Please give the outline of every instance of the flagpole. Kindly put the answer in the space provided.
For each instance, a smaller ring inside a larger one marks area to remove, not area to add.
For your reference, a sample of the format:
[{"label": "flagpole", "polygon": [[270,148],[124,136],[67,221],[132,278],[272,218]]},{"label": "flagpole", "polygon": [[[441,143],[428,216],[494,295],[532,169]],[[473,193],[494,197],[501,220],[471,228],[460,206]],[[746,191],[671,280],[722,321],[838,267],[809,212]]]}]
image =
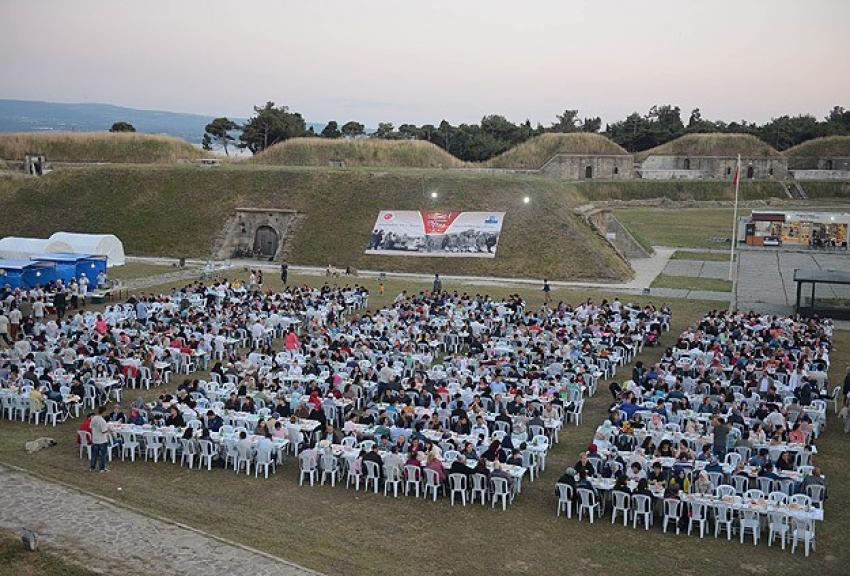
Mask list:
[{"label": "flagpole", "polygon": [[732,302],[734,308],[735,296],[735,288],[736,279],[734,273],[734,265],[735,251],[737,239],[738,217],[739,188],[740,184],[741,155],[738,154],[734,181],[735,187],[735,195],[733,215],[732,230],[730,253],[729,279],[733,284]]}]

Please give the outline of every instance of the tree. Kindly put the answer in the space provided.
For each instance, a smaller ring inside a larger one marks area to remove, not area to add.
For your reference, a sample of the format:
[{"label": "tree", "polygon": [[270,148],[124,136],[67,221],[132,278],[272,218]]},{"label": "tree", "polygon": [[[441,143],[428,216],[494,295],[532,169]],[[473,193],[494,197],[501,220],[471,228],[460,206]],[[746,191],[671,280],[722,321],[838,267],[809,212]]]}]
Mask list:
[{"label": "tree", "polygon": [[330,139],[334,139],[339,138],[341,134],[338,127],[338,123],[331,119],[323,129],[319,136]]},{"label": "tree", "polygon": [[136,132],[135,128],[130,122],[119,121],[114,123],[108,131],[115,133],[116,132]]},{"label": "tree", "polygon": [[582,132],[594,133],[598,133],[601,129],[602,121],[600,117],[595,117],[591,118],[584,118],[582,122],[581,129]]},{"label": "tree", "polygon": [[225,154],[229,156],[228,143],[236,139],[229,133],[238,129],[239,125],[226,117],[218,117],[206,125],[203,144],[205,150],[211,150],[214,143],[224,148]]},{"label": "tree", "polygon": [[285,106],[275,107],[274,102],[269,101],[262,107],[254,107],[255,114],[243,127],[239,147],[248,149],[255,154],[277,143],[295,137],[306,135],[306,124],[301,114],[289,112],[289,108]]},{"label": "tree", "polygon": [[389,139],[393,138],[395,134],[394,129],[393,123],[389,122],[380,122],[376,131],[372,135],[373,138],[385,139]]},{"label": "tree", "polygon": [[549,130],[551,132],[562,133],[575,132],[579,130],[578,110],[574,110],[566,109],[562,115],[555,115],[558,121],[552,124]]},{"label": "tree", "polygon": [[355,121],[350,121],[343,125],[341,131],[343,136],[350,138],[354,138],[361,135],[365,134],[365,129],[364,125]]}]

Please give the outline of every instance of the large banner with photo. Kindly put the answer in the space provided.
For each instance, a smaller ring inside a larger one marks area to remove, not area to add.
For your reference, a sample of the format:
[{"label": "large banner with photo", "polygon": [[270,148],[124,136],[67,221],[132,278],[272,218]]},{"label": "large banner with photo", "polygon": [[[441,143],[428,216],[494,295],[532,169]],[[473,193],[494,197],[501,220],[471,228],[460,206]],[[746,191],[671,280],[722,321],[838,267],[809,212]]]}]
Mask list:
[{"label": "large banner with photo", "polygon": [[495,256],[505,212],[419,211],[380,211],[372,232],[366,254],[456,257],[478,257],[491,258]]}]

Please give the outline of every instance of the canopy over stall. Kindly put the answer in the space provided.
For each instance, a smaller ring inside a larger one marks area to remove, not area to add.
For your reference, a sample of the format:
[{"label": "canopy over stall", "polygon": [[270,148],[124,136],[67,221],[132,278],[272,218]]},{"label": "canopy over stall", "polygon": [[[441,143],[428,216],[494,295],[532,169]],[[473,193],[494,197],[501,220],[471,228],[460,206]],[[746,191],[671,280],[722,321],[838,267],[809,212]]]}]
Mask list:
[{"label": "canopy over stall", "polygon": [[113,235],[105,234],[88,234],[64,232],[56,232],[49,239],[65,242],[70,248],[65,252],[70,252],[81,253],[106,257],[108,267],[125,265],[125,255],[123,245],[120,239]]},{"label": "canopy over stall", "polygon": [[0,259],[17,260],[28,260],[34,255],[52,252],[71,252],[73,250],[69,244],[63,240],[59,240],[9,236],[4,238],[0,239]]},{"label": "canopy over stall", "polygon": [[[850,272],[845,271],[817,269],[813,270],[794,269],[794,280],[797,284],[796,299],[796,311],[806,316],[820,315],[838,319],[850,319],[850,290]],[[820,303],[816,297],[816,286],[819,284],[824,286],[821,290]],[[804,284],[810,285],[810,294],[804,296],[803,289]]]},{"label": "canopy over stall", "polygon": [[40,262],[28,260],[0,260],[0,285],[4,286],[8,284],[12,288],[30,289],[39,286],[44,286],[56,279],[55,270],[55,264],[52,262]]}]

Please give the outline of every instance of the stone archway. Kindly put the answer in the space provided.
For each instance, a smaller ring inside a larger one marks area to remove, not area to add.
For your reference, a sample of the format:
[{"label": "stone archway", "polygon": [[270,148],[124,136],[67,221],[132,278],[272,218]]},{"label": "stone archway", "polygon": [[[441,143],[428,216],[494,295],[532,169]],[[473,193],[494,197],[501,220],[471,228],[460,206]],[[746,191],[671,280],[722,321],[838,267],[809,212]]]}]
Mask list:
[{"label": "stone archway", "polygon": [[253,248],[254,255],[271,258],[277,253],[279,242],[279,237],[277,231],[270,226],[262,225],[256,228],[254,239]]}]

